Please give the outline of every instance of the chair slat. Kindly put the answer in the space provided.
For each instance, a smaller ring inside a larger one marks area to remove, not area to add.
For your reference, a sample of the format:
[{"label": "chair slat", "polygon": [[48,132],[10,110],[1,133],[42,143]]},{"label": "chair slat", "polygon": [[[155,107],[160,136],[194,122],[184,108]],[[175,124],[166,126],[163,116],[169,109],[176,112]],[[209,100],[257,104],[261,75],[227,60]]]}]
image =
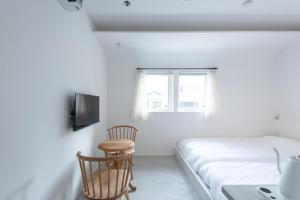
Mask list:
[{"label": "chair slat", "polygon": [[123,136],[121,137],[125,138],[125,132],[126,130],[124,126],[123,129]]},{"label": "chair slat", "polygon": [[98,172],[99,176],[98,174],[99,178],[98,176],[99,180],[99,184],[100,198],[102,198],[102,184],[101,169],[101,164],[99,160],[98,162],[98,168],[99,174]]},{"label": "chair slat", "polygon": [[108,197],[106,198],[110,198],[110,173],[111,169],[110,171],[111,165],[110,161],[108,167],[108,173],[107,171],[108,175],[107,173],[108,179]]},{"label": "chair slat", "polygon": [[110,137],[110,139],[120,139],[124,138],[125,139],[129,139],[135,142],[135,141],[137,130],[135,127],[127,125],[118,125],[120,126],[115,126],[108,129],[107,130]]},{"label": "chair slat", "polygon": [[90,191],[88,185],[87,173],[86,168],[85,162],[86,161],[82,160],[83,164],[84,177],[84,181],[87,186],[87,194],[90,194]]},{"label": "chair slat", "polygon": [[93,198],[95,198],[95,190],[94,183],[93,174],[91,161],[89,161],[90,176],[90,179],[92,184]]},{"label": "chair slat", "polygon": [[117,170],[116,181],[115,187],[116,185],[115,192],[115,196],[117,196],[118,190],[119,180],[118,182],[119,178],[119,172],[120,170],[118,166]]},{"label": "chair slat", "polygon": [[[127,192],[129,185],[130,158],[132,157],[133,153],[109,157],[102,158],[81,156],[80,152],[77,153],[79,160],[80,169],[83,181],[83,192],[84,196],[88,199],[103,200],[110,200],[119,198]],[[121,163],[115,166],[110,163]],[[101,168],[104,167],[104,169]]]},{"label": "chair slat", "polygon": [[87,189],[87,188],[84,175],[83,170],[82,162],[79,158],[79,163],[82,177],[84,189],[84,193]]}]

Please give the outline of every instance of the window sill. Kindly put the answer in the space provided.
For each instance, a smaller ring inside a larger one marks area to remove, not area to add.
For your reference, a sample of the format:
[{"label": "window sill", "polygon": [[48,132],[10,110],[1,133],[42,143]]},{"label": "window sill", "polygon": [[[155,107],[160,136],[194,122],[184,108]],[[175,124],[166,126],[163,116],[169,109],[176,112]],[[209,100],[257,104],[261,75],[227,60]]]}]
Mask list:
[{"label": "window sill", "polygon": [[148,117],[147,119],[151,121],[152,120],[172,120],[187,120],[185,119],[194,120],[205,119],[205,113],[203,112],[148,112]]},{"label": "window sill", "polygon": [[155,112],[148,112],[148,114],[204,114],[203,110],[202,113],[200,110],[199,112],[195,111],[191,112],[187,111],[181,111],[175,112],[167,111],[157,112],[159,111]]}]

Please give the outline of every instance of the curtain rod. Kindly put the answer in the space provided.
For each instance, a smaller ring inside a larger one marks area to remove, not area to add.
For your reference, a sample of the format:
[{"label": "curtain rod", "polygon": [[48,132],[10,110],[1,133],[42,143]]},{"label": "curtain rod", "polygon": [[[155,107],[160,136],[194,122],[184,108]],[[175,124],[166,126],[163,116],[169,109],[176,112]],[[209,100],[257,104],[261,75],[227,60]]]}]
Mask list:
[{"label": "curtain rod", "polygon": [[136,68],[136,70],[190,70],[199,69],[212,70],[216,70],[219,68],[214,67],[212,68]]}]

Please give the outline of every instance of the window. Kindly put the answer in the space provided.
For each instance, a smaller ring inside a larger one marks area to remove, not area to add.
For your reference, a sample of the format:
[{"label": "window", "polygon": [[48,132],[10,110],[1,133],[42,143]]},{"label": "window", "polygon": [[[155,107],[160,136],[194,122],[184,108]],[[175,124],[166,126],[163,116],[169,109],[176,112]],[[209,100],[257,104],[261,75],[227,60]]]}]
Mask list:
[{"label": "window", "polygon": [[202,75],[197,74],[199,75],[179,75],[179,90],[178,99],[179,97],[178,111],[189,112],[202,112],[204,108],[205,102],[205,86],[206,78],[205,74],[200,74]]},{"label": "window", "polygon": [[147,110],[151,112],[163,112],[170,111],[170,102],[171,98],[169,94],[171,86],[171,78],[173,78],[169,75],[159,74],[149,74],[147,75],[146,76],[146,104]]},{"label": "window", "polygon": [[164,73],[160,72],[156,73],[148,72],[146,74],[145,97],[146,95],[146,107],[148,112],[204,112],[205,104],[206,72],[193,72],[189,73],[183,72],[173,71]]}]

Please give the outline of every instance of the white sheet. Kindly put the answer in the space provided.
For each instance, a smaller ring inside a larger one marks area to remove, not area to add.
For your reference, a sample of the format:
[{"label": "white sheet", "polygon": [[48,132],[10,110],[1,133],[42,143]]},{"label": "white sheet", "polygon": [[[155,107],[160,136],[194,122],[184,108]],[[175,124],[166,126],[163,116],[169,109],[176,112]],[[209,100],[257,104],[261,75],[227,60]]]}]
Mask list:
[{"label": "white sheet", "polygon": [[177,147],[194,170],[196,172],[198,172],[201,166],[207,163],[219,161],[249,161],[258,162],[256,161],[265,162],[274,162],[276,158],[274,153],[271,148],[275,147],[278,148],[281,154],[283,159],[286,159],[288,156],[300,154],[300,142],[293,140],[288,139],[274,136],[264,136],[266,137],[248,138],[205,138],[189,139],[185,139],[180,142]]},{"label": "white sheet", "polygon": [[279,177],[275,162],[276,158],[272,148],[275,147],[280,151],[283,160],[292,155],[300,155],[300,142],[290,139],[273,136],[265,136],[267,137],[249,138],[207,138],[187,139],[183,140],[178,144],[177,148],[193,169],[200,176],[210,189],[211,193],[215,200],[225,200],[225,198],[221,191],[221,187],[225,184],[229,185],[254,184],[277,184]]},{"label": "white sheet", "polygon": [[217,200],[227,200],[222,191],[222,185],[276,185],[278,182],[280,176],[277,170],[275,162],[214,162],[212,163],[208,163],[204,165],[200,168],[199,173],[203,180],[208,186],[214,199]]}]

